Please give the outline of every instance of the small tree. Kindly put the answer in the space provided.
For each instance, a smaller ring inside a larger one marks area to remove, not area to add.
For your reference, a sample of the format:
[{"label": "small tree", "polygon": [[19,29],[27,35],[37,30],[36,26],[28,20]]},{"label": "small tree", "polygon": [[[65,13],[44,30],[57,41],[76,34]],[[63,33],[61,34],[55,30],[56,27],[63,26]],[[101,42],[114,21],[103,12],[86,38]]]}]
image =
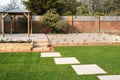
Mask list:
[{"label": "small tree", "polygon": [[42,24],[43,24],[51,28],[52,28],[53,32],[57,33],[56,32],[58,33],[66,31],[64,30],[66,26],[67,28],[67,21],[63,20],[60,20],[60,16],[59,15],[56,11],[55,9],[51,9],[49,10],[48,10],[46,14],[43,15],[42,20]]},{"label": "small tree", "polygon": [[55,8],[60,15],[61,13],[62,15],[63,11],[65,5],[63,1],[61,0],[24,0],[23,3],[26,7],[26,8],[32,12],[33,13],[39,15],[43,15],[44,14],[49,10],[53,8]]},{"label": "small tree", "polygon": [[49,10],[48,10],[46,14],[43,15],[42,20],[42,24],[46,25],[52,28],[53,28],[57,25],[56,24],[59,20],[59,15],[56,11],[55,9],[51,9]]},{"label": "small tree", "polygon": [[68,24],[66,20],[59,20],[56,24],[56,28],[60,31],[58,32],[66,33],[67,32]]}]

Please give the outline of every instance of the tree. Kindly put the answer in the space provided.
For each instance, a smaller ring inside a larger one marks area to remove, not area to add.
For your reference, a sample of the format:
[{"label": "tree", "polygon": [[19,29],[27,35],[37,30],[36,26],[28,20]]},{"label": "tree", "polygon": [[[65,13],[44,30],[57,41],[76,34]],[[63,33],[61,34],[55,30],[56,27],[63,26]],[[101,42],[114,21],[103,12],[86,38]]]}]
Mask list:
[{"label": "tree", "polygon": [[57,9],[55,10],[60,14],[62,14],[64,6],[64,4],[62,0],[30,0],[26,1],[23,1],[23,3],[26,7],[26,8],[32,12],[33,13],[39,15],[43,15],[44,14],[49,10],[55,8],[53,9]]},{"label": "tree", "polygon": [[64,6],[64,11],[63,15],[75,15],[76,13],[76,8],[77,4],[76,0],[64,0],[65,8]]},{"label": "tree", "polygon": [[52,32],[57,32],[57,33],[61,32],[65,32],[67,27],[68,26],[67,21],[63,20],[60,20],[60,16],[59,15],[55,9],[52,9],[48,10],[46,14],[43,15],[42,20],[42,24],[43,24],[51,28],[52,28]]},{"label": "tree", "polygon": [[103,11],[103,0],[82,0],[78,3],[82,5],[77,6],[77,14],[84,15],[88,14],[86,15],[93,15],[97,13],[95,12],[102,14],[103,13],[102,9]]},{"label": "tree", "polygon": [[65,20],[59,20],[56,24],[56,29],[60,32],[65,33],[69,32],[67,30],[68,26],[68,22]]},{"label": "tree", "polygon": [[[107,0],[104,6],[105,8],[104,9],[104,13],[107,14],[114,15],[112,13],[116,11],[116,12],[119,11],[120,13],[120,0],[109,0],[108,2]],[[118,14],[119,14],[119,13],[118,12]],[[116,13],[116,15],[117,15],[117,14]]]},{"label": "tree", "polygon": [[57,13],[55,9],[51,9],[49,10],[48,10],[46,14],[43,15],[42,22],[43,24],[48,26],[52,28],[54,28],[55,27],[57,22],[59,21],[59,17],[60,17],[58,13]]}]

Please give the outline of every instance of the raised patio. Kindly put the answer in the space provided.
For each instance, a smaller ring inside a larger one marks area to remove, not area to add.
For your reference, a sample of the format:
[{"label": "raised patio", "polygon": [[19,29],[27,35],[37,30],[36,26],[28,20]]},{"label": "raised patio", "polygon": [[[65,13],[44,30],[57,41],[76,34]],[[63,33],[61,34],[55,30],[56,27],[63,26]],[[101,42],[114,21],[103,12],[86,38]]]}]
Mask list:
[{"label": "raised patio", "polygon": [[[19,48],[14,50],[14,48],[17,48],[17,46],[21,45],[24,43],[20,43],[15,47],[14,44],[16,45],[17,43],[13,43],[13,46],[12,43],[7,43],[10,45],[2,46],[4,44],[8,44],[6,43],[2,43],[0,47],[0,49],[5,49],[0,51],[1,52],[48,52],[53,51],[53,47],[51,46],[96,46],[111,45],[120,45],[120,36],[113,35],[101,33],[76,33],[72,34],[46,34],[48,35],[44,34],[33,34],[29,37],[28,38],[26,34],[6,34],[5,38],[4,36],[3,38],[1,34],[0,35],[0,40],[8,40],[17,41],[21,40],[23,41],[32,40],[32,43],[26,43],[27,44],[28,44],[30,49],[28,51],[28,49],[25,45],[25,42],[24,45],[19,49]],[[10,46],[11,47],[14,46],[11,50]],[[19,50],[21,49],[22,47],[22,50]],[[9,49],[6,49],[7,48]]]},{"label": "raised patio", "polygon": [[29,37],[28,38],[26,34],[6,34],[5,38],[4,36],[3,38],[1,34],[0,35],[0,40],[15,41],[23,41],[32,40],[32,42],[30,43],[0,43],[0,52],[49,52],[54,51],[52,50],[54,49],[49,46],[49,42],[47,36],[44,34],[33,34]]}]

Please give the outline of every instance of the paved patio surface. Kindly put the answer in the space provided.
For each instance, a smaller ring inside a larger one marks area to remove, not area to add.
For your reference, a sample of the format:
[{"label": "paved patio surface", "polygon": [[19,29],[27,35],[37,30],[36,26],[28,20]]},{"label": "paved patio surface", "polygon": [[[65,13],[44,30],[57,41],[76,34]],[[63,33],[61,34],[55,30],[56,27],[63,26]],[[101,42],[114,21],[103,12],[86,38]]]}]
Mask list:
[{"label": "paved patio surface", "polygon": [[86,65],[72,65],[72,67],[77,74],[80,75],[94,74],[105,74],[106,72],[97,65],[95,64],[88,64],[90,65],[84,64]]},{"label": "paved patio surface", "polygon": [[58,64],[80,64],[80,62],[74,57],[65,57],[63,58],[54,58],[55,63]]},{"label": "paved patio surface", "polygon": [[58,52],[48,52],[44,53],[41,53],[41,57],[61,57],[61,54]]},{"label": "paved patio surface", "polygon": [[[112,35],[101,33],[75,33],[71,34],[47,34],[47,35],[49,38],[50,42],[54,44],[65,43],[107,43],[105,42],[109,43],[120,42],[120,36]],[[26,40],[30,39],[36,41],[43,40],[47,40],[48,42],[48,40],[45,34],[31,34],[31,36],[29,37],[27,37],[27,34],[6,34],[4,38],[3,38],[1,34],[0,35],[0,40],[2,39],[6,40],[7,39],[15,41],[16,40]]]},{"label": "paved patio surface", "polygon": [[25,41],[30,39],[36,41],[43,40],[47,40],[48,42],[48,40],[45,34],[31,34],[30,38],[29,36],[28,38],[27,34],[5,34],[5,35],[4,39],[0,33],[0,41],[2,39],[6,40],[7,39],[15,41],[18,40],[25,40]]},{"label": "paved patio surface", "polygon": [[105,75],[103,76],[96,76],[101,80],[120,80],[120,75]]}]

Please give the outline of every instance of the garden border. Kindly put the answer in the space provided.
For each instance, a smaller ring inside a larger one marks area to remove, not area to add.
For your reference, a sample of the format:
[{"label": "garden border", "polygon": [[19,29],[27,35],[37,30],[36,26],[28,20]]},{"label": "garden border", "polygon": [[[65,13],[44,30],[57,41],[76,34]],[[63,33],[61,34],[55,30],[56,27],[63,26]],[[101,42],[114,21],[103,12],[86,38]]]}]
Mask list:
[{"label": "garden border", "polygon": [[1,43],[0,46],[0,52],[31,52],[33,47],[33,41],[30,43]]}]

